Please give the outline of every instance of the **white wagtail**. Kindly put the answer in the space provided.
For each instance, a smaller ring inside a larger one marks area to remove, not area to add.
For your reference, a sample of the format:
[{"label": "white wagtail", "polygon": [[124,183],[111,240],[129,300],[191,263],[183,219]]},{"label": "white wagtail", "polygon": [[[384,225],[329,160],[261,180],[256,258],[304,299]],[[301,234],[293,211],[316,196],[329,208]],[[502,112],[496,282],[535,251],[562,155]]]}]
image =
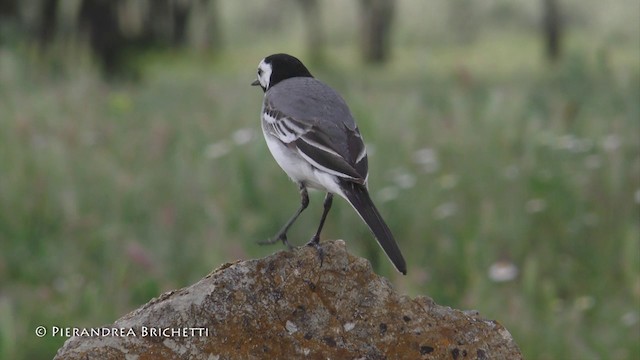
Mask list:
[{"label": "white wagtail", "polygon": [[289,247],[286,234],[290,227],[309,204],[307,188],[313,188],[325,191],[324,208],[317,231],[308,244],[319,248],[320,233],[332,204],[333,194],[338,194],[349,202],[368,226],[391,261],[401,273],[406,274],[405,261],[390,230],[374,205],[367,191],[368,167],[367,153],[362,137],[347,105],[341,96],[329,86],[314,78],[300,60],[287,54],[274,54],[265,58],[259,63],[256,80],[251,84],[261,87],[265,93],[261,112],[262,128],[268,147],[276,161],[292,180],[298,184],[301,196],[301,204],[295,213],[276,235],[265,243],[273,244],[279,240]]}]

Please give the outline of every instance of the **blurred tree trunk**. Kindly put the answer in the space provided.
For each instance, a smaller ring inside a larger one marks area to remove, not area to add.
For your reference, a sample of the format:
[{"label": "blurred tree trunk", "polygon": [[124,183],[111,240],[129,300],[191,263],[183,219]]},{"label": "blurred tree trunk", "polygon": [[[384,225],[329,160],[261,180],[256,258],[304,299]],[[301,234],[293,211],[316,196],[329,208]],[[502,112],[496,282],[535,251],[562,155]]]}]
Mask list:
[{"label": "blurred tree trunk", "polygon": [[174,36],[172,26],[172,9],[171,0],[154,0],[149,3],[150,7],[148,17],[145,22],[146,26],[141,37],[147,45],[160,44],[165,44],[173,41]]},{"label": "blurred tree trunk", "polygon": [[58,5],[58,0],[44,0],[40,10],[40,16],[39,23],[37,31],[37,40],[39,45],[43,48],[47,46],[53,39],[55,34]]},{"label": "blurred tree trunk", "polygon": [[222,37],[222,32],[220,26],[220,15],[217,0],[191,0],[189,15],[189,22],[186,28],[192,31],[190,38],[186,39],[194,49],[201,50],[213,50],[217,53],[222,51],[223,44]]},{"label": "blurred tree trunk", "polygon": [[361,0],[362,18],[362,39],[361,44],[364,61],[368,63],[383,63],[389,58],[390,46],[390,33],[394,15],[395,5],[394,0]]},{"label": "blurred tree trunk", "polygon": [[[195,47],[201,47],[219,49],[221,45],[221,32],[219,26],[219,19],[217,1],[213,0],[153,0],[150,4],[149,14],[146,23],[143,39],[148,39],[147,44],[154,45],[182,47],[187,46],[195,40]],[[194,37],[189,38],[190,24],[196,23],[197,30]]]},{"label": "blurred tree trunk", "polygon": [[543,0],[543,30],[545,46],[545,56],[549,62],[554,63],[560,59],[562,52],[562,37],[563,29],[562,18],[559,5],[558,0]]},{"label": "blurred tree trunk", "polygon": [[[18,20],[19,17],[18,12],[18,5],[17,0],[0,0],[0,30],[7,31],[9,27],[10,29],[17,28],[21,25]],[[6,36],[0,36],[0,44],[1,46],[6,40],[10,40]],[[1,33],[0,33],[0,35],[5,35]]]},{"label": "blurred tree trunk", "polygon": [[11,18],[17,17],[18,11],[17,4],[17,0],[0,0],[0,17],[4,17]]},{"label": "blurred tree trunk", "polygon": [[172,16],[173,20],[172,33],[172,42],[174,46],[184,46],[187,42],[187,27],[192,4],[191,0],[173,0],[173,12]]},{"label": "blurred tree trunk", "polygon": [[205,30],[206,48],[213,49],[217,52],[222,51],[223,45],[223,39],[220,19],[219,2],[218,0],[200,0],[201,7],[205,10],[206,22]]},{"label": "blurred tree trunk", "polygon": [[306,37],[307,55],[311,61],[318,63],[322,63],[324,59],[324,47],[325,43],[323,34],[324,34],[322,27],[320,15],[319,2],[316,0],[298,0],[302,10],[304,19],[303,21],[306,26]]},{"label": "blurred tree trunk", "polygon": [[88,33],[88,37],[91,49],[98,58],[105,75],[110,77],[117,74],[122,70],[125,45],[125,38],[119,26],[117,15],[117,9],[118,5],[121,0],[83,0],[78,13],[80,28]]}]

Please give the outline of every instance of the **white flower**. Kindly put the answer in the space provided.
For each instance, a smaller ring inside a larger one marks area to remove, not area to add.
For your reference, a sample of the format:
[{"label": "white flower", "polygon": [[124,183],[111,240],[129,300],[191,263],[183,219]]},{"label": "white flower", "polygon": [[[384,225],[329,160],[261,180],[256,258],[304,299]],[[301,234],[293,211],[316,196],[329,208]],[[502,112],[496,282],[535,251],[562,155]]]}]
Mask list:
[{"label": "white flower", "polygon": [[421,166],[422,171],[426,173],[432,173],[437,171],[439,167],[439,163],[436,151],[430,148],[423,148],[414,152],[413,156],[414,160],[417,164]]},{"label": "white flower", "polygon": [[448,202],[441,204],[435,208],[434,212],[437,219],[444,219],[453,216],[457,211],[457,205],[453,202]]},{"label": "white flower", "polygon": [[214,159],[224,156],[230,152],[231,148],[229,144],[225,141],[221,141],[219,142],[210,144],[206,147],[205,152],[205,156],[209,158]]},{"label": "white flower", "polygon": [[525,210],[529,213],[537,213],[541,212],[545,210],[547,205],[546,201],[543,199],[536,198],[534,199],[530,199],[525,205]]},{"label": "white flower", "polygon": [[232,138],[235,144],[238,145],[242,145],[246,144],[252,140],[254,136],[254,132],[253,128],[244,128],[237,130],[232,134]]},{"label": "white flower", "polygon": [[602,148],[607,152],[613,152],[617,150],[620,146],[621,145],[621,141],[618,135],[614,134],[610,134],[606,136],[605,136],[603,140],[602,141]]},{"label": "white flower", "polygon": [[629,311],[622,315],[620,320],[625,326],[629,327],[633,326],[639,322],[640,320],[640,315],[635,311]]},{"label": "white flower", "polygon": [[557,141],[556,146],[558,149],[565,150],[575,153],[583,153],[589,151],[593,146],[593,141],[590,139],[581,139],[572,134],[567,134],[558,138]]},{"label": "white flower", "polygon": [[491,280],[495,282],[505,282],[513,280],[517,277],[519,271],[516,265],[509,261],[503,260],[494,263],[490,266],[488,271],[488,275]]},{"label": "white flower", "polygon": [[397,198],[399,194],[399,191],[397,187],[393,186],[386,186],[378,191],[377,196],[378,197],[380,202],[387,202],[393,200]]},{"label": "white flower", "polygon": [[400,188],[405,189],[412,188],[416,183],[416,177],[407,171],[405,170],[399,170],[395,172],[394,179],[393,179],[395,184]]}]

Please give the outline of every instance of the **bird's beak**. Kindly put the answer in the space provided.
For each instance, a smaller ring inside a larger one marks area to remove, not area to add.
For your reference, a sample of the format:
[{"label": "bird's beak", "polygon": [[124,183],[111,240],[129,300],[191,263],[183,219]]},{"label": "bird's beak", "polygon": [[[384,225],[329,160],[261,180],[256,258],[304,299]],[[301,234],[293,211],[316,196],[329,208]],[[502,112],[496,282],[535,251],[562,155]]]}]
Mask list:
[{"label": "bird's beak", "polygon": [[254,80],[251,84],[251,86],[256,86],[260,85],[260,83],[258,79]]}]

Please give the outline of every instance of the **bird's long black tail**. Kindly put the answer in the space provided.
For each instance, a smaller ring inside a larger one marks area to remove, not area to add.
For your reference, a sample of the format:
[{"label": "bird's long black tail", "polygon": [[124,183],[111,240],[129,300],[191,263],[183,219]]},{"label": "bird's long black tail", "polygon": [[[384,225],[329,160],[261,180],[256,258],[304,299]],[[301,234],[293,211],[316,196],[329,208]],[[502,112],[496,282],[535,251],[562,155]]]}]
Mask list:
[{"label": "bird's long black tail", "polygon": [[378,242],[398,271],[406,275],[406,264],[403,256],[391,232],[373,203],[365,186],[355,183],[347,181],[342,181],[340,185],[347,199],[360,216],[372,231]]}]

